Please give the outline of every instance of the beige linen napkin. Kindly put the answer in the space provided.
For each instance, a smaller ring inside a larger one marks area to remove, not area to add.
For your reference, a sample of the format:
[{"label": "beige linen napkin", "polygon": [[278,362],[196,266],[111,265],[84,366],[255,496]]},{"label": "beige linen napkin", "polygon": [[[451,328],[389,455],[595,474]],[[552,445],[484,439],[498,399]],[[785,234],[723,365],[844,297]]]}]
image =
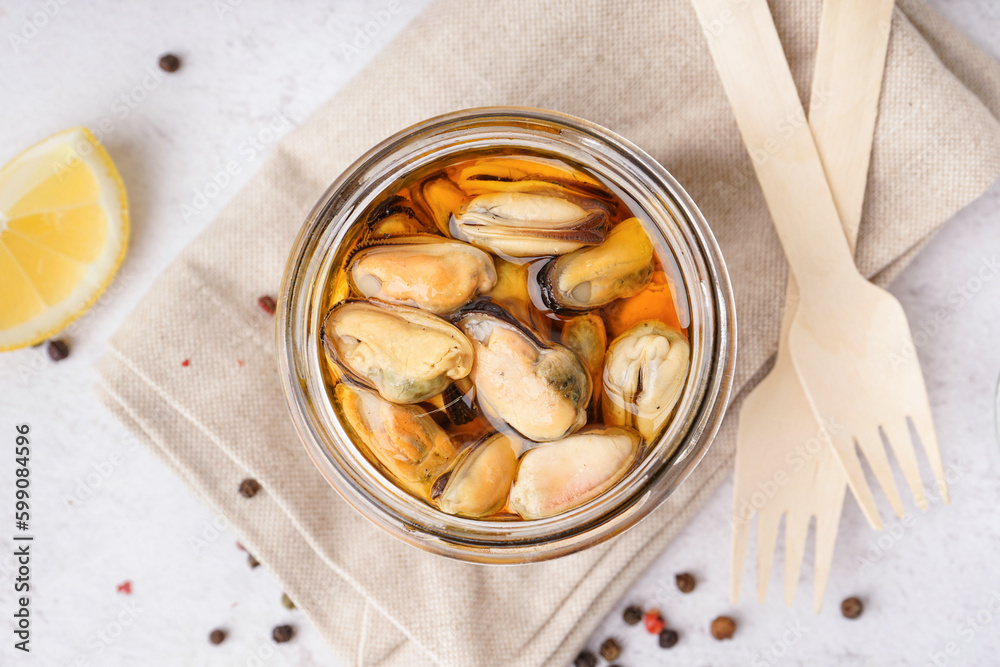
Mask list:
[{"label": "beige linen napkin", "polygon": [[[434,557],[397,541],[370,525],[337,496],[310,463],[288,420],[274,359],[274,321],[256,305],[258,295],[276,293],[288,250],[309,209],[336,176],[371,145],[421,119],[465,107],[500,104],[533,106],[563,111],[600,123],[640,145],[670,170],[698,202],[720,241],[733,279],[741,328],[736,403],[775,351],[784,292],[785,263],[739,134],[688,2],[677,0],[532,1],[440,0],[412,23],[369,67],[289,138],[211,226],[158,280],[113,340],[99,367],[99,392],[109,408],[139,434],[218,512],[227,516],[242,542],[275,573],[345,662],[368,665],[566,665],[604,615],[731,470],[736,409],[732,409],[713,448],[691,478],[651,517],[605,545],[556,561],[520,567],[485,568]],[[901,0],[895,15],[858,253],[861,270],[885,284],[938,227],[1000,175],[999,68],[915,0]],[[802,98],[808,99],[821,0],[777,0],[771,4]],[[264,490],[249,500],[236,492],[243,478],[257,478]]]}]

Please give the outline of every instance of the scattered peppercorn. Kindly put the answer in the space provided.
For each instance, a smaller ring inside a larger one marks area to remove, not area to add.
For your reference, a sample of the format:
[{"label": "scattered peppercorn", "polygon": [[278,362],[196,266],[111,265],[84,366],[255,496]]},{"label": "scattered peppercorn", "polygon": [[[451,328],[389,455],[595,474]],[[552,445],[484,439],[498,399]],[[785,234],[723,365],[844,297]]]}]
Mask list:
[{"label": "scattered peppercorn", "polygon": [[239,493],[246,498],[251,498],[257,494],[261,490],[261,485],[255,479],[247,478],[242,481],[239,487]]},{"label": "scattered peppercorn", "polygon": [[251,569],[258,567],[260,563],[252,554],[248,554],[248,563]]},{"label": "scattered peppercorn", "polygon": [[596,667],[597,663],[597,657],[590,651],[585,649],[579,653],[574,662],[574,667]]},{"label": "scattered peppercorn", "polygon": [[659,647],[666,649],[671,648],[677,644],[679,639],[679,636],[677,632],[671,629],[664,629],[659,635]]},{"label": "scattered peppercorn", "polygon": [[272,632],[272,638],[277,643],[284,643],[289,641],[293,638],[295,631],[293,627],[289,625],[282,625],[274,628]]},{"label": "scattered peppercorn", "polygon": [[179,69],[181,65],[180,59],[175,54],[165,54],[159,58],[159,67],[163,70],[169,73],[173,73]]},{"label": "scattered peppercorn", "polygon": [[57,362],[62,360],[69,356],[69,349],[67,344],[60,339],[49,341],[47,351],[49,356],[52,360]]},{"label": "scattered peppercorn", "polygon": [[184,359],[181,364],[183,368],[184,367],[188,367],[190,363],[190,360],[188,359]]},{"label": "scattered peppercorn", "polygon": [[643,612],[641,608],[633,605],[628,607],[624,610],[623,617],[624,622],[630,626],[638,624],[643,618]]},{"label": "scattered peppercorn", "polygon": [[117,593],[123,593],[127,595],[131,595],[132,591],[131,585],[131,581],[125,581],[117,586]]},{"label": "scattered peppercorn", "polygon": [[863,609],[863,603],[856,597],[851,597],[844,600],[841,605],[841,610],[844,617],[850,619],[856,619],[862,615]]},{"label": "scattered peppercorn", "polygon": [[645,628],[649,633],[658,635],[665,628],[665,622],[658,610],[653,609],[646,612],[644,619]]},{"label": "scattered peppercorn", "polygon": [[686,594],[692,592],[696,586],[696,579],[689,573],[684,573],[676,575],[676,585],[681,592]]},{"label": "scattered peppercorn", "polygon": [[713,620],[711,624],[711,633],[714,638],[718,640],[727,640],[732,638],[736,629],[736,623],[732,618],[725,616],[720,616]]},{"label": "scattered peppercorn", "polygon": [[268,295],[265,295],[258,298],[258,306],[270,315],[274,315],[276,311],[276,300],[272,297]]},{"label": "scattered peppercorn", "polygon": [[227,635],[225,631],[221,629],[214,629],[210,634],[209,639],[212,644],[215,645],[221,644],[225,639]]},{"label": "scattered peppercorn", "polygon": [[616,659],[621,654],[621,649],[616,640],[612,638],[607,638],[601,645],[599,650],[601,657],[610,662]]},{"label": "scattered peppercorn", "polygon": [[296,607],[294,603],[287,594],[283,593],[281,599],[282,605],[286,608],[293,611]]}]

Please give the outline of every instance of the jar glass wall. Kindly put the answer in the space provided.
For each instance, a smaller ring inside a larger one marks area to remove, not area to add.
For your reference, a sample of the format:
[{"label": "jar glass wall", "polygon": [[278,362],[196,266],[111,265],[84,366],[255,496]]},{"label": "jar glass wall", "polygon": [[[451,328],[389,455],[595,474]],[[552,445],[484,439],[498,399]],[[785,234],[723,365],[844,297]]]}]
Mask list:
[{"label": "jar glass wall", "polygon": [[[635,524],[668,497],[702,459],[720,425],[732,383],[736,338],[732,290],[721,254],[706,221],[685,191],[658,163],[624,139],[594,124],[550,111],[513,108],[481,108],[430,119],[385,140],[349,167],[321,198],[303,226],[291,254],[283,280],[277,335],[279,368],[293,423],[316,467],[344,499],[373,522],[404,541],[439,554],[479,563],[517,563],[551,558],[594,545]],[[691,365],[679,403],[667,428],[648,447],[641,461],[611,489],[586,504],[546,519],[494,522],[447,515],[401,491],[361,454],[336,416],[322,371],[323,353],[319,338],[325,303],[325,291],[339,249],[354,221],[394,184],[434,162],[471,151],[500,148],[552,154],[587,168],[643,213],[643,217],[659,231],[677,263],[690,320]]]}]

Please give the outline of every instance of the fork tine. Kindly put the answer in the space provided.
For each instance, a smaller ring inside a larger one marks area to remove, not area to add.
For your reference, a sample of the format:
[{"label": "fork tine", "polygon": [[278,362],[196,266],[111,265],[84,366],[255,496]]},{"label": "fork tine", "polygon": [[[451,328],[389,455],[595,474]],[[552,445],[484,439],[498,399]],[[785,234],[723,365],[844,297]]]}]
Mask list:
[{"label": "fork tine", "polygon": [[830,573],[840,518],[840,512],[836,514],[818,514],[816,522],[814,559],[815,563],[814,606],[815,612],[820,613]]},{"label": "fork tine", "polygon": [[859,447],[864,454],[874,475],[887,497],[894,511],[899,518],[905,513],[902,502],[880,434],[876,431],[866,435],[857,434],[855,438]]},{"label": "fork tine", "polygon": [[882,429],[894,453],[912,492],[918,506],[923,511],[927,511],[928,503],[912,441],[906,422],[893,421],[882,425]]},{"label": "fork tine", "polygon": [[768,586],[773,560],[777,536],[783,513],[766,511],[757,513],[757,531],[758,535],[757,554],[758,566],[757,570],[758,602],[764,602]]},{"label": "fork tine", "polygon": [[811,516],[808,512],[793,508],[788,511],[785,520],[785,603],[788,607],[793,604],[808,536]]},{"label": "fork tine", "polygon": [[921,441],[923,449],[928,460],[935,479],[939,494],[946,503],[950,503],[950,497],[935,429],[929,406],[925,403],[920,410],[911,415],[915,429]]},{"label": "fork tine", "polygon": [[[734,605],[739,598],[742,581],[742,575],[745,565],[746,554],[750,533],[750,526],[752,515],[749,511],[745,517],[739,515],[738,510],[734,506],[733,520],[731,563],[731,586],[730,593],[731,601]],[[737,503],[741,496],[735,496]]]},{"label": "fork tine", "polygon": [[[842,467],[849,486],[871,527],[877,530],[881,530],[883,526],[882,521],[858,458],[853,439],[848,435],[845,440],[834,439],[834,451]],[[895,488],[893,480],[893,489]],[[888,465],[887,461],[884,465]]]}]

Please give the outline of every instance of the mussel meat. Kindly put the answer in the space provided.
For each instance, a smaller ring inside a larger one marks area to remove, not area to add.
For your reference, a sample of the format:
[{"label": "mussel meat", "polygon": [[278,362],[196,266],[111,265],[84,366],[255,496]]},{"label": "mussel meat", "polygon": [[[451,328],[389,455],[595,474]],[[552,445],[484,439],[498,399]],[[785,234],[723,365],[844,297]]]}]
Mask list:
[{"label": "mussel meat", "polygon": [[538,273],[543,301],[554,310],[584,311],[600,307],[617,299],[632,296],[642,291],[650,282],[654,268],[654,248],[640,221],[633,216],[612,228],[604,242],[594,247],[580,249],[552,260]]},{"label": "mussel meat", "polygon": [[450,313],[468,302],[479,294],[490,290],[497,282],[497,273],[490,255],[474,246],[429,235],[399,237],[358,250],[348,259],[351,284],[363,296],[396,304],[416,306],[437,314]]},{"label": "mussel meat", "polygon": [[476,195],[494,192],[571,192],[611,201],[613,196],[609,190],[597,180],[587,174],[550,161],[539,161],[505,157],[481,160],[460,170],[456,177],[458,187],[468,195]]},{"label": "mussel meat", "polygon": [[431,483],[450,467],[457,451],[447,433],[417,406],[393,404],[380,398],[372,392],[339,382],[334,391],[345,421],[376,460],[403,487],[420,495],[428,495]]},{"label": "mussel meat", "polygon": [[556,515],[579,506],[603,493],[621,479],[637,460],[642,440],[638,433],[630,429],[614,427],[584,431],[558,441],[542,444],[527,451],[522,457],[510,495],[510,507],[525,519],[538,519]]},{"label": "mussel meat", "polygon": [[485,414],[498,429],[510,428],[527,439],[539,442],[556,440],[576,431],[585,424],[592,388],[590,377],[578,356],[563,346],[542,340],[539,335],[494,302],[479,300],[458,313],[456,324],[467,335],[475,350],[475,362],[471,376],[475,384],[477,399]]},{"label": "mussel meat", "polygon": [[438,176],[425,181],[414,189],[413,194],[414,201],[427,215],[434,223],[438,231],[446,237],[450,237],[451,233],[449,228],[451,217],[458,212],[467,195],[445,176]]},{"label": "mussel meat", "polygon": [[[566,320],[562,330],[561,342],[580,357],[591,378],[594,388],[600,387],[602,380],[605,354],[607,347],[607,336],[605,326],[601,317],[593,313],[590,313]],[[591,413],[596,415],[601,393],[595,389],[592,399]]]},{"label": "mussel meat", "polygon": [[385,400],[405,404],[421,402],[443,391],[450,382],[468,375],[472,368],[474,351],[470,341],[453,325],[429,313],[413,307],[350,300],[333,307],[326,317],[321,334],[326,350],[352,380],[376,390]]},{"label": "mussel meat", "polygon": [[681,332],[657,320],[646,320],[636,324],[616,338],[609,347],[605,358],[603,411],[606,424],[634,427],[648,442],[653,439],[669,416],[680,396],[690,361],[690,344]]},{"label": "mussel meat", "polygon": [[452,223],[453,235],[457,238],[489,248],[495,252],[512,257],[528,257],[564,254],[585,246],[599,244],[604,238],[604,232],[608,219],[608,211],[599,201],[576,197],[570,198],[552,195],[517,192],[497,192],[477,196],[467,203]]},{"label": "mussel meat", "polygon": [[517,467],[517,458],[509,436],[496,433],[466,449],[460,454],[453,470],[448,473],[438,500],[438,507],[445,513],[474,518],[486,516],[500,510],[505,505]]},{"label": "mussel meat", "polygon": [[367,238],[383,238],[424,233],[431,231],[425,223],[420,219],[408,200],[398,195],[379,203],[370,213],[366,221],[367,233]]}]

